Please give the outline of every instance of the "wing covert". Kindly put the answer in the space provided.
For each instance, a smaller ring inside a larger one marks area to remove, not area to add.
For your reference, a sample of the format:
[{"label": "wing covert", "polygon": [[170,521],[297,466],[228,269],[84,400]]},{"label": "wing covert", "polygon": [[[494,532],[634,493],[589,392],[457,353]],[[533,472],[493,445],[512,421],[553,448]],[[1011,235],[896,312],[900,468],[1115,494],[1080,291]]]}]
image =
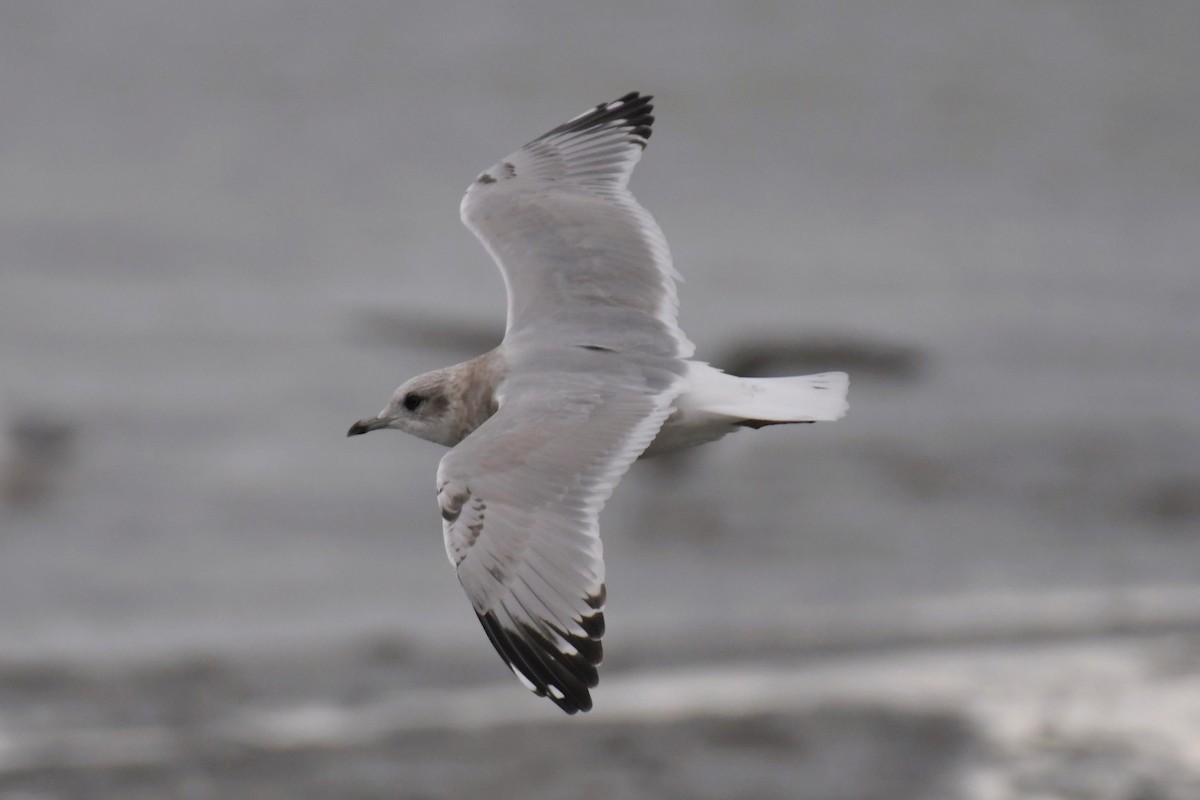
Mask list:
[{"label": "wing covert", "polygon": [[[540,696],[547,696],[568,713],[591,709],[590,689],[597,684],[604,629],[605,573],[597,520],[601,508],[626,469],[649,444],[670,411],[675,375],[665,371],[661,377],[670,388],[610,380],[612,376],[585,373],[544,375],[514,380],[499,411],[443,458],[437,477],[447,553],[490,641],[521,682]],[[596,353],[598,359],[616,356]]]},{"label": "wing covert", "polygon": [[628,180],[647,143],[653,124],[651,97],[634,93],[597,107],[540,136],[480,175],[467,191],[461,206],[462,219],[498,263],[508,291],[507,339],[545,336],[547,330],[598,346],[682,358],[690,356],[695,349],[677,325],[676,273],[662,229],[627,189]]}]

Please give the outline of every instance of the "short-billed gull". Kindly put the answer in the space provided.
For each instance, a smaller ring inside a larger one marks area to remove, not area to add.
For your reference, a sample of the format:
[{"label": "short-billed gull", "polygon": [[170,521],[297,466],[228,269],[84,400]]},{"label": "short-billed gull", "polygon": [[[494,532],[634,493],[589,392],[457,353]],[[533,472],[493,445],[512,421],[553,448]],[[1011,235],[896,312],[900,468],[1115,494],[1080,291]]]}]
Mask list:
[{"label": "short-billed gull", "polygon": [[846,412],[847,375],[839,372],[784,378],[739,378],[690,358],[695,348],[677,325],[676,273],[662,231],[626,187],[650,136],[653,122],[651,98],[635,92],[600,105],[537,138],[475,178],[461,204],[461,218],[499,265],[508,291],[507,333],[498,348],[464,363],[418,376],[401,385],[380,414],[353,424],[349,436],[389,427],[453,448],[440,462],[436,485],[448,555],[490,641],[523,684],[569,713],[591,709],[604,630],[605,574],[597,515],[634,459],[712,441],[738,429],[839,419]]}]

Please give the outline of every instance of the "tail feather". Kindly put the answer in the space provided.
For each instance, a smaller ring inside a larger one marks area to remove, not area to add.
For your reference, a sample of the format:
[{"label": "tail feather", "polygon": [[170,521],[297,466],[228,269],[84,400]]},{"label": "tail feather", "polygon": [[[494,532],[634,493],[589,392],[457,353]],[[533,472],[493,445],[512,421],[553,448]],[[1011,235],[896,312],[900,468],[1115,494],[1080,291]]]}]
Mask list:
[{"label": "tail feather", "polygon": [[722,374],[723,384],[705,405],[705,410],[710,413],[737,418],[750,427],[760,427],[770,424],[833,421],[844,416],[848,408],[847,397],[849,378],[844,372],[831,372],[812,375],[772,378],[743,378]]},{"label": "tail feather", "polygon": [[770,425],[839,420],[847,411],[848,376],[841,372],[778,378],[745,378],[729,375],[703,362],[691,361],[684,390],[676,400],[676,408],[642,457],[658,455],[714,441],[742,427],[759,428]]}]

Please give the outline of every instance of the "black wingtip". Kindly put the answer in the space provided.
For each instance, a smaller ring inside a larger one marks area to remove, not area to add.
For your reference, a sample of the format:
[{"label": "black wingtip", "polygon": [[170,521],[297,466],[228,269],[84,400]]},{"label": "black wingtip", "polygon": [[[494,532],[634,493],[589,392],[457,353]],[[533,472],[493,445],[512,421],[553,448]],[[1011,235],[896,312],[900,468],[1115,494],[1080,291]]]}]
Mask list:
[{"label": "black wingtip", "polygon": [[652,95],[644,95],[635,91],[626,94],[616,100],[601,104],[539,137],[544,139],[568,133],[578,133],[602,127],[627,127],[633,141],[644,148],[651,135],[654,121]]},{"label": "black wingtip", "polygon": [[598,684],[598,672],[596,668],[603,656],[603,649],[600,641],[561,634],[576,650],[576,654],[563,653],[544,633],[526,625],[521,625],[521,631],[512,630],[501,624],[494,611],[476,615],[489,639],[505,663],[528,682],[531,689],[537,696],[547,697],[567,714],[589,711],[592,707],[592,700],[589,690]]}]

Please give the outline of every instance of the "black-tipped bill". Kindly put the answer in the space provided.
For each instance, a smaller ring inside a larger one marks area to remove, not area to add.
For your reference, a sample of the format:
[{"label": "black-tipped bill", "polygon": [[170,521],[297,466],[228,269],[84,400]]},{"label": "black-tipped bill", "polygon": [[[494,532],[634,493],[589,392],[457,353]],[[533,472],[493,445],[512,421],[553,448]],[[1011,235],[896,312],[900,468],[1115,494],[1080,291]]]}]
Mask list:
[{"label": "black-tipped bill", "polygon": [[374,417],[357,421],[348,429],[347,436],[354,436],[366,433],[387,426],[387,420],[379,417]]}]

